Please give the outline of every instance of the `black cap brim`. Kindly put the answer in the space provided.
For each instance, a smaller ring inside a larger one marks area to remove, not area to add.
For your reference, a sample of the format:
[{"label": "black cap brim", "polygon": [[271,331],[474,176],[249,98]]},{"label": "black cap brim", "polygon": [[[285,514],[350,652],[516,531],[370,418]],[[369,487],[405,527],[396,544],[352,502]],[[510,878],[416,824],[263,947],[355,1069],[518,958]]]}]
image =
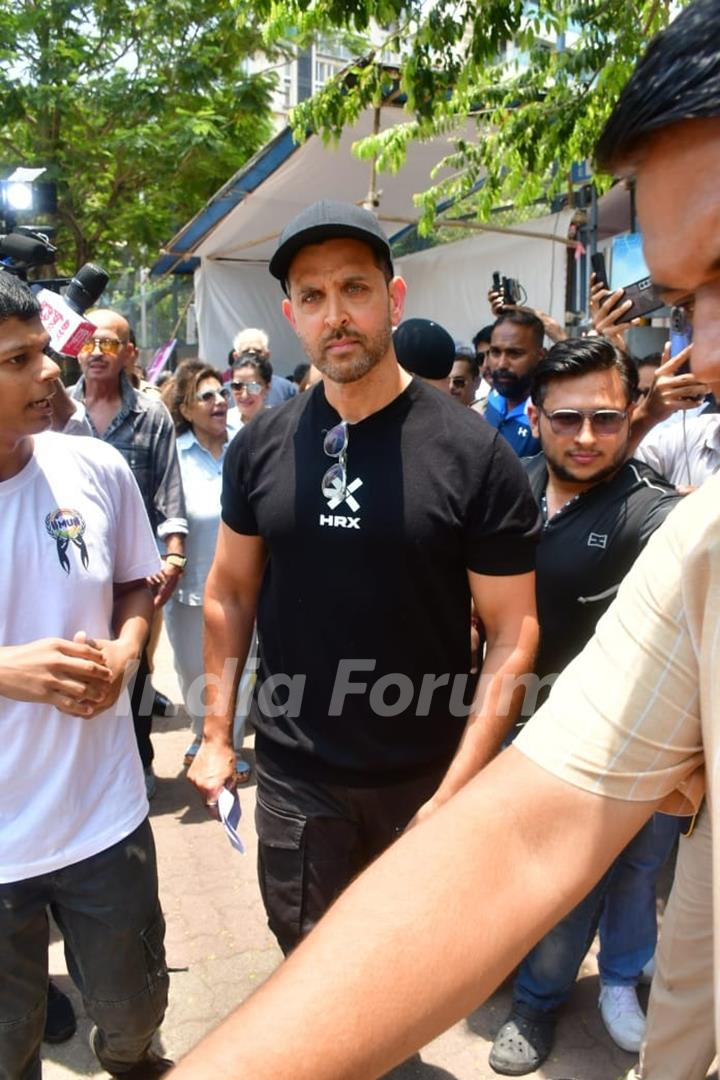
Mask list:
[{"label": "black cap brim", "polygon": [[299,251],[304,247],[333,239],[351,238],[366,244],[388,264],[391,274],[393,270],[392,258],[389,244],[378,228],[378,232],[348,222],[336,221],[324,221],[311,224],[296,231],[292,231],[292,222],[288,228],[289,234],[285,240],[281,242],[271,259],[269,265],[270,273],[285,286],[292,261]]}]

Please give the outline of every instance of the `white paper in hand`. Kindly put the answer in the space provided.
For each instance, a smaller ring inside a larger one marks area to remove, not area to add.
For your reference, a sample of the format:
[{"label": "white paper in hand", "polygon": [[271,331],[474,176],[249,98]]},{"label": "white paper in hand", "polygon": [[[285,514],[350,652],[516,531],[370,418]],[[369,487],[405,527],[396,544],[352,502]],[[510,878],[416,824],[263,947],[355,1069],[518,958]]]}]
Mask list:
[{"label": "white paper in hand", "polygon": [[237,827],[241,817],[241,808],[237,791],[224,788],[219,792],[218,803],[218,809],[220,817],[230,842],[235,849],[244,854],[246,849],[237,832]]}]

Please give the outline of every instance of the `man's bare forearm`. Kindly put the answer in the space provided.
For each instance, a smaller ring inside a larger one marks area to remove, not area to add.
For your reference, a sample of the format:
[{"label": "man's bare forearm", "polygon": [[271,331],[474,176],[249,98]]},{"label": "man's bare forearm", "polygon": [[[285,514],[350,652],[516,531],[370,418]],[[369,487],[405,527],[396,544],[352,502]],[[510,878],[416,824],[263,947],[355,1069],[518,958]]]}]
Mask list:
[{"label": "man's bare forearm", "polygon": [[431,803],[436,807],[444,803],[495,757],[519,716],[525,697],[526,681],[533,668],[537,638],[535,633],[530,633],[527,640],[516,646],[498,644],[489,648],[485,658],[469,717],[458,749]]},{"label": "man's bare forearm", "polygon": [[128,660],[139,659],[147,639],[153,614],[153,602],[152,593],[143,580],[124,585],[115,585],[112,622],[113,631],[117,640],[128,650]]},{"label": "man's bare forearm", "polygon": [[232,731],[239,681],[248,656],[255,620],[255,605],[216,587],[216,579],[209,578],[204,600],[204,662],[207,679],[206,700],[207,711],[204,726],[204,741],[217,743],[224,746],[232,744]]},{"label": "man's bare forearm", "polygon": [[[558,780],[511,747],[424,823],[404,835],[349,887],[305,941],[262,988],[181,1063],[172,1077],[182,1080],[374,1080],[480,1004],[547,930],[580,900],[657,805],[623,802],[589,794]],[[279,1017],[283,1038],[277,1038]]]}]

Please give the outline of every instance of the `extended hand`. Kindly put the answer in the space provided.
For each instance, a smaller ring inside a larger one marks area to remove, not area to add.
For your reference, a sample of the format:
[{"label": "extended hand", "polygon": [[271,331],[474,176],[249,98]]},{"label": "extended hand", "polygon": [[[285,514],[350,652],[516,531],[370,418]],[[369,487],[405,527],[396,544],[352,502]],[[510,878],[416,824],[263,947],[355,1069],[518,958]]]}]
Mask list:
[{"label": "extended hand", "polygon": [[234,778],[236,763],[236,756],[233,746],[229,743],[203,742],[188,771],[188,779],[198,790],[207,806],[214,807],[217,802],[219,793],[226,784]]},{"label": "extended hand", "polygon": [[84,639],[71,641],[60,638],[46,638],[22,645],[3,647],[0,651],[0,694],[11,699],[52,705],[62,712],[70,715],[87,716],[92,714],[95,702],[103,698],[114,677],[100,648]]},{"label": "extended hand", "polygon": [[710,389],[708,385],[702,382],[692,373],[677,374],[677,370],[691,359],[692,344],[673,357],[669,358],[669,344],[666,344],[663,356],[663,363],[657,368],[652,386],[645,400],[638,405],[635,416],[641,415],[656,423],[663,421],[676,411],[697,408]]},{"label": "extended hand", "polygon": [[488,299],[493,314],[497,319],[502,313],[519,311],[532,314],[542,322],[545,333],[553,342],[559,342],[567,339],[567,334],[564,328],[551,316],[540,309],[536,309],[526,305],[504,303],[502,293],[489,290]]},{"label": "extended hand", "polygon": [[169,599],[177,586],[181,575],[181,569],[163,560],[161,570],[146,580],[154,595],[154,605],[156,609],[162,607]]},{"label": "extended hand", "polygon": [[120,694],[126,674],[130,665],[137,660],[137,655],[129,650],[128,646],[120,640],[100,639],[89,639],[84,631],[78,631],[74,637],[74,642],[85,642],[91,646],[100,650],[104,662],[111,674],[110,680],[104,684],[101,694],[83,701],[86,711],[82,715],[92,718],[109,709],[117,700]]},{"label": "extended hand", "polygon": [[630,299],[622,300],[625,291],[620,288],[611,293],[603,284],[595,282],[595,275],[591,274],[590,310],[593,326],[597,334],[606,338],[621,349],[625,350],[625,335],[628,330],[639,323],[639,319],[626,322],[622,320],[623,315],[633,306]]}]

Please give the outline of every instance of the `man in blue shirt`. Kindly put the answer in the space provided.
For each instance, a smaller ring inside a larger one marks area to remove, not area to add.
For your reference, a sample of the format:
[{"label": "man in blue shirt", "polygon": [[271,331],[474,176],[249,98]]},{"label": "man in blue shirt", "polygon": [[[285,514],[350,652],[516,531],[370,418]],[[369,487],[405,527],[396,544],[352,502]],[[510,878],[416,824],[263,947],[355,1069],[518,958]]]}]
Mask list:
[{"label": "man in blue shirt", "polygon": [[505,437],[519,457],[533,456],[540,451],[539,440],[533,435],[527,411],[532,373],[545,352],[543,346],[544,330],[542,321],[530,312],[515,310],[502,313],[493,325],[489,355],[493,387],[488,398],[484,418]]}]

